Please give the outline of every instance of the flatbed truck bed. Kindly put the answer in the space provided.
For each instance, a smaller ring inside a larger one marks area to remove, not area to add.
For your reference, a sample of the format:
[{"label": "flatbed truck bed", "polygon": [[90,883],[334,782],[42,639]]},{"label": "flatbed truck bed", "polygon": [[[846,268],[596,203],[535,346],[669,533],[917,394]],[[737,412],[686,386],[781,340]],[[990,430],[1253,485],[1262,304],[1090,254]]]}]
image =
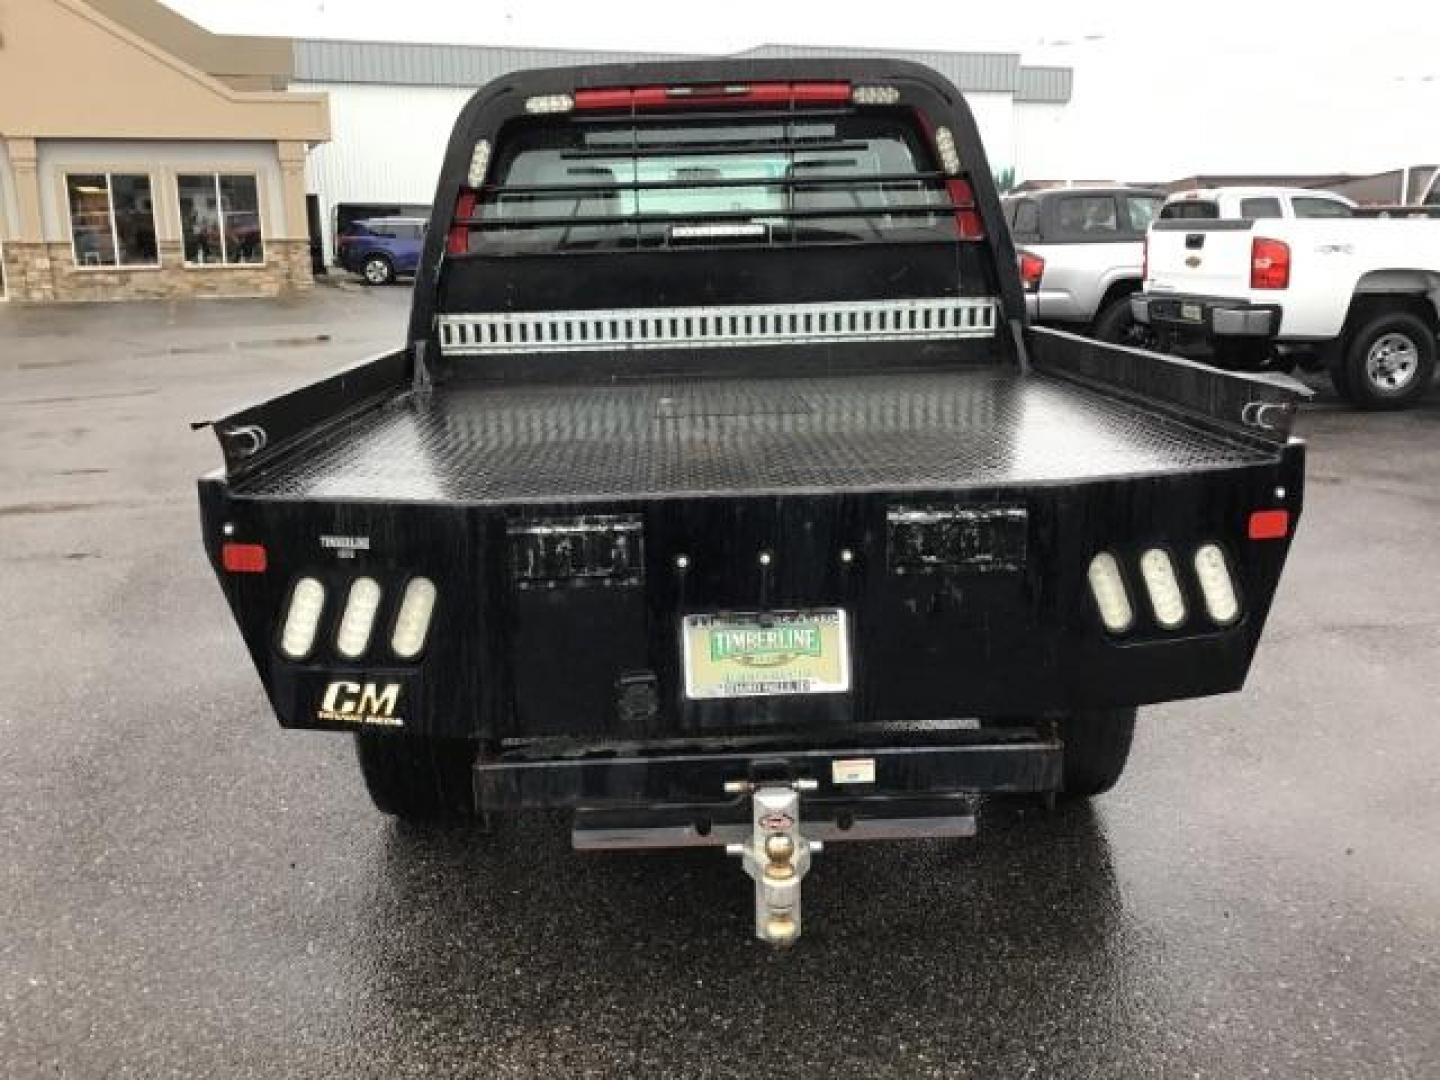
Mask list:
[{"label": "flatbed truck bed", "polygon": [[784,946],[800,935],[800,884],[824,842],[972,835],[981,795],[1085,798],[1108,790],[1125,768],[1138,705],[1239,690],[1251,665],[1303,503],[1304,445],[1289,435],[1303,388],[1284,378],[1240,375],[1028,325],[1016,265],[978,133],[960,94],[928,69],[881,60],[779,60],[545,70],[505,78],[480,91],[460,115],[441,173],[404,347],[213,421],[225,467],[199,482],[204,544],[281,725],[353,733],[364,780],[378,809],[410,821],[497,816],[544,807],[574,811],[576,849],[724,846],[753,878],[757,937]]},{"label": "flatbed truck bed", "polygon": [[904,491],[1064,483],[1253,464],[1269,457],[1271,448],[1055,375],[979,365],[960,369],[798,377],[703,377],[560,384],[449,383],[427,390],[402,389],[341,425],[296,446],[283,459],[234,485],[234,497],[248,499],[372,499],[514,505],[533,502],[582,503],[701,494],[717,496],[805,491]]}]

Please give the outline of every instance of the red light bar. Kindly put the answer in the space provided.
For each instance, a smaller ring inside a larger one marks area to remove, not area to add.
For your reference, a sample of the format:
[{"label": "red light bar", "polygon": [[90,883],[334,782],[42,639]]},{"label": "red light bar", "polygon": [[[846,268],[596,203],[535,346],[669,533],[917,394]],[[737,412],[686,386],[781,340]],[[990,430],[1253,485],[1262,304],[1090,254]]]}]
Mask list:
[{"label": "red light bar", "polygon": [[629,88],[606,88],[577,90],[574,95],[575,110],[602,110],[699,107],[730,104],[743,105],[808,105],[848,103],[850,99],[849,82],[827,82],[776,82],[691,86],[649,86]]},{"label": "red light bar", "polygon": [[980,217],[975,207],[973,189],[965,177],[952,177],[945,180],[947,192],[955,209],[955,216],[960,240],[984,240],[984,232]]},{"label": "red light bar", "polygon": [[1285,508],[1253,511],[1248,520],[1248,535],[1251,540],[1270,540],[1287,538],[1290,530],[1290,513]]},{"label": "red light bar", "polygon": [[222,565],[228,573],[265,573],[268,562],[266,549],[263,544],[227,542],[222,545]]},{"label": "red light bar", "polygon": [[[469,248],[469,226],[464,224],[452,224],[447,235],[447,254],[465,254]],[[457,199],[454,217],[457,222],[473,216],[477,202],[477,196],[474,190],[466,188],[462,189]]]}]

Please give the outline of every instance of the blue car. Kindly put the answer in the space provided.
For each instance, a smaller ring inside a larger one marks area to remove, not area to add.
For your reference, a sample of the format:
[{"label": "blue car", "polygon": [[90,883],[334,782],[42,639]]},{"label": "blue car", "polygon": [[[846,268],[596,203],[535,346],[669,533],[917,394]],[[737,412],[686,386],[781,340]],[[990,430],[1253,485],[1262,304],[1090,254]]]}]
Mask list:
[{"label": "blue car", "polygon": [[419,260],[427,221],[421,218],[387,217],[353,221],[338,239],[339,261],[346,270],[359,275],[367,285],[383,285],[391,283],[400,275],[413,275]]}]

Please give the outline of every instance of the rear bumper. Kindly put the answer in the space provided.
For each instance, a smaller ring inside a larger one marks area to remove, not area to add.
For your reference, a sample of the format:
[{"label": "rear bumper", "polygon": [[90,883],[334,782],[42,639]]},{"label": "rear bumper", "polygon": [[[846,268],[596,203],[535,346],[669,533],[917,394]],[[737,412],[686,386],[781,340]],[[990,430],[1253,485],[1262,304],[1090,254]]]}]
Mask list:
[{"label": "rear bumper", "polygon": [[877,800],[979,793],[1045,793],[1060,788],[1063,747],[1054,734],[1042,727],[958,728],[927,731],[876,731],[846,738],[816,734],[804,741],[799,737],[702,738],[677,742],[577,744],[544,740],[477,759],[475,770],[476,802],[483,809],[669,806],[706,807],[710,818],[725,820],[727,806],[743,812],[743,801],[727,795],[727,785],[802,781],[814,784],[815,801],[841,812],[855,804],[873,804]]},{"label": "rear bumper", "polygon": [[1279,305],[1260,305],[1241,300],[1194,295],[1139,293],[1131,297],[1132,316],[1139,322],[1181,337],[1195,337],[1210,340],[1235,338],[1258,339],[1272,339],[1279,333],[1283,311]]}]

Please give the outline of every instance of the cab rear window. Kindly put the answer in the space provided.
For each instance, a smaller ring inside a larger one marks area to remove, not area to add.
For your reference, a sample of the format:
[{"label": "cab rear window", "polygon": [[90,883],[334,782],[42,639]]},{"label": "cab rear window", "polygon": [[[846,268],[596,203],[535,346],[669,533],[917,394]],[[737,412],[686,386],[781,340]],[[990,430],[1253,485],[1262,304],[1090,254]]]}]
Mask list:
[{"label": "cab rear window", "polygon": [[867,115],[789,119],[701,118],[653,121],[529,122],[508,128],[499,143],[494,169],[469,232],[468,251],[497,253],[747,243],[761,244],[956,239],[956,223],[943,178],[918,130],[906,118]]},{"label": "cab rear window", "polygon": [[1172,202],[1165,205],[1161,210],[1159,216],[1161,220],[1205,220],[1218,219],[1220,215],[1218,205],[1215,201],[1195,199]]}]

